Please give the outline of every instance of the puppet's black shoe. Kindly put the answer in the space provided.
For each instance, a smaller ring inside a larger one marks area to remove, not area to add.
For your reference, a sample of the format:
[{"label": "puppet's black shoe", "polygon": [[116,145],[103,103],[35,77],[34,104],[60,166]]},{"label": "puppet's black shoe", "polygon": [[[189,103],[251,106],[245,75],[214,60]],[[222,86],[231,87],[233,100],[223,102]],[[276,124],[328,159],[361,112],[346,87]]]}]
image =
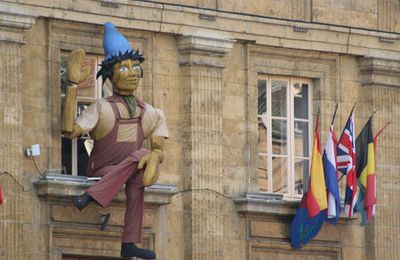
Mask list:
[{"label": "puppet's black shoe", "polygon": [[87,206],[93,199],[91,196],[86,193],[83,194],[83,195],[75,197],[73,200],[74,205],[80,210],[81,210]]},{"label": "puppet's black shoe", "polygon": [[145,249],[139,248],[133,243],[122,243],[121,248],[121,257],[136,257],[144,259],[154,259],[156,258],[156,254],[153,251]]}]

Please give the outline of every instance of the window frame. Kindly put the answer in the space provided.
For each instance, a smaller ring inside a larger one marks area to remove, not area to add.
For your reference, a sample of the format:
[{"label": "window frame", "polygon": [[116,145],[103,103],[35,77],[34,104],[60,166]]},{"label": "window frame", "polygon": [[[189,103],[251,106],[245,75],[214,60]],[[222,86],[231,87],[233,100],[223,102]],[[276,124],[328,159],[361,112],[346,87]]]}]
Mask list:
[{"label": "window frame", "polygon": [[[259,115],[257,110],[257,122],[259,122],[260,118],[265,118],[267,123],[267,145],[266,152],[260,152],[257,148],[257,160],[260,160],[260,156],[266,157],[267,161],[267,176],[263,177],[267,179],[267,184],[266,191],[260,191],[262,193],[267,193],[282,194],[284,198],[291,199],[298,199],[302,197],[302,194],[296,194],[295,189],[295,164],[296,160],[308,160],[308,170],[303,176],[303,194],[306,189],[310,167],[312,154],[313,118],[313,82],[310,78],[305,78],[286,76],[264,75],[257,75],[257,86],[262,79],[266,82],[266,115]],[[272,116],[271,87],[273,80],[286,82],[286,110],[287,112],[286,117]],[[276,119],[287,120],[286,128],[287,134],[287,155],[278,155],[273,153],[272,138],[272,120]],[[273,191],[273,185],[274,179],[272,169],[272,158],[274,157],[287,158],[286,166],[287,170],[287,193]],[[295,104],[293,91],[295,83],[308,84],[308,119],[295,118],[294,109]],[[308,157],[295,155],[295,136],[294,132],[295,126],[295,122],[308,122]],[[257,164],[257,176],[260,178],[258,171],[259,167]],[[257,88],[257,99],[258,97],[258,86]],[[259,182],[259,190],[261,189]]]}]

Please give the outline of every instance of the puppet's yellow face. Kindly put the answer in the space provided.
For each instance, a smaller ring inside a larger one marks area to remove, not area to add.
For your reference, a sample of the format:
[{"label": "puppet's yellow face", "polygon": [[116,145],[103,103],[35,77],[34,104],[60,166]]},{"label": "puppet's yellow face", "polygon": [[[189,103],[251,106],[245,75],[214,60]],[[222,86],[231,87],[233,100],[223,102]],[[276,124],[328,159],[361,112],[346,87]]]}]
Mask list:
[{"label": "puppet's yellow face", "polygon": [[136,60],[127,59],[116,63],[114,66],[114,73],[112,78],[112,82],[115,87],[117,92],[122,95],[131,95],[135,89],[139,86],[139,82],[141,77],[142,71],[141,72],[140,61]]}]

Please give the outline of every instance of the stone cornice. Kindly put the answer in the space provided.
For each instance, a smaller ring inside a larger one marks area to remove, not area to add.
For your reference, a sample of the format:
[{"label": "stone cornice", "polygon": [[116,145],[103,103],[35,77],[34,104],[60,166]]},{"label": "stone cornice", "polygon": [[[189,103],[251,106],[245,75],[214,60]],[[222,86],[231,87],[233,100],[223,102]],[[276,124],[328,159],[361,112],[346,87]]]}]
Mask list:
[{"label": "stone cornice", "polygon": [[20,6],[8,5],[0,4],[0,41],[12,43],[23,44],[25,43],[24,38],[25,29],[26,30],[30,29],[35,22],[37,16],[31,13],[26,7]]},{"label": "stone cornice", "polygon": [[35,22],[36,16],[34,15],[23,12],[13,12],[16,11],[22,11],[20,10],[14,10],[4,9],[0,7],[0,26],[11,28],[20,29],[30,29]]},{"label": "stone cornice", "polygon": [[[26,4],[9,3],[8,6],[21,6],[25,5],[40,16],[79,22],[102,24],[109,20],[121,27],[180,35],[191,35],[194,31],[205,30],[222,37],[254,42],[261,45],[347,54],[363,56],[383,57],[400,60],[400,35],[396,33],[382,32],[370,30],[332,25],[294,21],[255,16],[244,14],[231,13],[200,9],[176,5],[138,1],[118,1],[119,9],[101,6],[102,1],[94,0],[81,0],[78,10],[73,0],[47,2],[30,1]],[[217,16],[216,22],[199,18],[199,14]],[[307,33],[294,31],[296,27],[307,29]],[[390,42],[380,40],[382,39],[391,39]],[[111,15],[103,15],[107,12]]]},{"label": "stone cornice", "polygon": [[222,68],[224,67],[219,57],[221,57],[230,52],[233,47],[234,40],[207,36],[191,35],[177,37],[179,38],[177,40],[178,49],[181,55],[180,58],[180,65],[187,66],[202,66],[217,67]]},{"label": "stone cornice", "polygon": [[202,36],[192,35],[183,36],[179,37],[178,42],[178,48],[180,53],[183,54],[195,51],[197,51],[211,55],[222,56],[231,51],[233,44],[235,40],[220,38]]},{"label": "stone cornice", "polygon": [[395,87],[400,87],[400,61],[396,60],[387,59],[379,58],[368,57],[364,58],[359,58],[359,65],[361,76],[361,85],[377,85]]}]

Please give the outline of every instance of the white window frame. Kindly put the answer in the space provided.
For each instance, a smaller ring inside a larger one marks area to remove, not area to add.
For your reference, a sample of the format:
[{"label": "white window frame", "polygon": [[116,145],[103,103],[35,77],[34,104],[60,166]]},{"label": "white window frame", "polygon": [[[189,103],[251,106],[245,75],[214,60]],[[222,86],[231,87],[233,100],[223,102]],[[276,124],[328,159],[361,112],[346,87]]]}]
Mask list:
[{"label": "white window frame", "polygon": [[[267,193],[276,193],[283,194],[284,198],[294,198],[296,199],[301,198],[302,194],[296,194],[295,189],[295,159],[307,159],[309,162],[307,175],[310,168],[312,152],[313,118],[312,103],[312,92],[313,88],[311,79],[294,77],[258,75],[257,80],[257,87],[260,80],[266,80],[266,109],[267,111],[265,115],[261,115],[257,114],[257,118],[265,118],[267,123],[267,131],[268,137],[266,153],[257,151],[257,159],[259,155],[267,157],[267,172],[268,176],[267,189]],[[287,82],[286,95],[287,118],[272,116],[271,101],[271,84],[272,80],[285,81]],[[283,119],[287,120],[287,157],[283,155],[276,155],[272,153],[272,119]],[[288,193],[273,192],[273,186],[272,157],[280,157],[287,158],[288,180]],[[308,85],[308,119],[304,119],[294,118],[294,98],[293,87],[295,83],[306,84]],[[295,156],[295,150],[294,148],[295,144],[294,125],[295,121],[308,122],[308,157]],[[306,189],[308,178],[308,174],[306,178],[303,178],[303,191]]]}]

